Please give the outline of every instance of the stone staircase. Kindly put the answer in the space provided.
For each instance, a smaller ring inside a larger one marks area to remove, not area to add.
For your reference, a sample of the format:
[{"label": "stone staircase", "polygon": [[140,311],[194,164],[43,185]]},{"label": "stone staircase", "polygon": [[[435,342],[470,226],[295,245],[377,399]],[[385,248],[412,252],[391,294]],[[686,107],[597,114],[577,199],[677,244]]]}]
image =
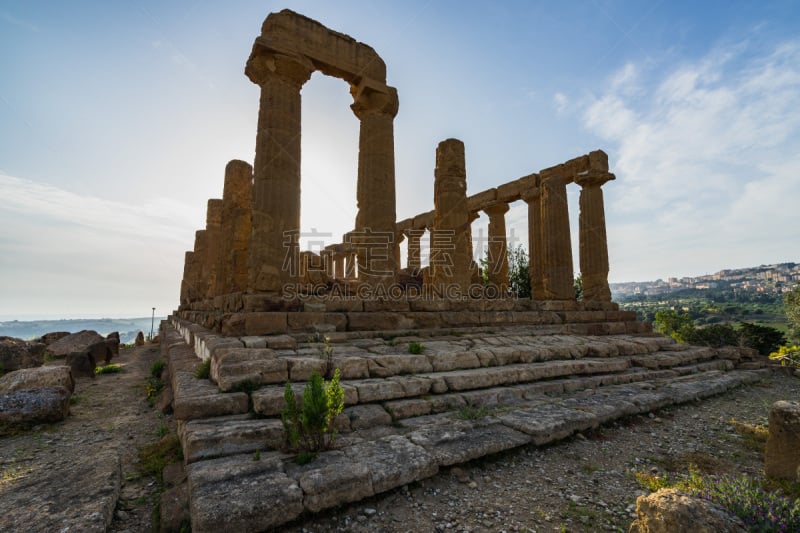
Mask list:
[{"label": "stone staircase", "polygon": [[[175,317],[162,324],[162,356],[167,360],[175,416],[187,466],[189,501],[193,531],[259,531],[285,523],[303,514],[355,501],[437,474],[440,468],[527,444],[544,445],[621,417],[652,411],[668,405],[701,399],[759,379],[766,363],[748,349],[690,347],[653,334],[588,335],[575,333],[574,325],[504,326],[380,332],[330,332],[334,364],[341,371],[346,407],[335,423],[340,433],[334,447],[303,467],[282,451],[286,437],[280,419],[286,380],[291,381],[298,397],[312,372],[325,373],[324,346],[321,337],[307,334],[227,337]],[[205,359],[210,359],[211,380],[195,378],[193,370]],[[409,354],[409,343],[420,343],[423,353]]]}]

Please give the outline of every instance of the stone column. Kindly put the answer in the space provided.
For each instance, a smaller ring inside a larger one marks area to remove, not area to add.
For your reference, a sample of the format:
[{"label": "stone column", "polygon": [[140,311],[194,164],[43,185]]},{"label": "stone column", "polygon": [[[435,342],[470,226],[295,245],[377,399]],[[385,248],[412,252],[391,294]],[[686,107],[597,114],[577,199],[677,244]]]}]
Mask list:
[{"label": "stone column", "polygon": [[209,199],[207,205],[207,217],[206,226],[207,244],[204,276],[206,280],[206,298],[213,299],[217,293],[217,269],[220,256],[222,236],[221,225],[223,202],[221,199]]},{"label": "stone column", "polygon": [[334,279],[344,279],[345,276],[344,271],[344,261],[345,257],[343,254],[336,252],[333,257],[334,261]]},{"label": "stone column", "polygon": [[407,229],[408,246],[407,266],[409,270],[418,271],[421,267],[421,245],[420,243],[421,237],[424,233],[424,229],[417,229],[413,228],[408,230]]},{"label": "stone column", "polygon": [[587,301],[611,302],[611,294],[608,283],[609,266],[603,194],[601,186],[608,181],[615,179],[613,174],[606,172],[590,172],[575,177],[575,182],[582,187],[580,194],[579,236],[580,242],[579,248],[580,254],[579,259],[583,290],[583,299]]},{"label": "stone column", "polygon": [[191,281],[193,258],[193,251],[186,251],[185,256],[183,276],[181,284],[180,305],[183,306],[187,304],[191,301],[190,296],[192,289]]},{"label": "stone column", "polygon": [[357,194],[358,211],[355,223],[354,240],[359,257],[358,278],[371,285],[389,284],[393,282],[397,266],[394,259],[393,242],[395,233],[396,211],[394,154],[393,120],[398,110],[397,90],[379,82],[364,78],[359,85],[350,87],[354,102],[351,107],[360,122]]},{"label": "stone column", "polygon": [[283,285],[295,281],[299,273],[299,256],[301,152],[301,87],[309,78],[314,69],[308,60],[255,48],[246,65],[245,72],[249,79],[261,87],[260,105],[256,141],[252,206],[251,233],[248,261],[248,290],[253,291],[280,291]]},{"label": "stone column", "polygon": [[353,252],[348,252],[346,255],[346,264],[345,279],[356,279],[356,254]]},{"label": "stone column", "polygon": [[538,186],[538,176],[536,176],[536,182],[532,183],[533,187],[523,192],[522,199],[527,203],[528,211],[529,266],[531,293],[531,300],[544,300],[545,298],[543,275],[543,240],[541,232],[541,213],[540,190]]},{"label": "stone column", "polygon": [[206,268],[205,263],[207,256],[207,235],[206,230],[197,230],[195,233],[194,247],[192,257],[192,263],[190,269],[190,275],[188,280],[189,288],[189,297],[190,301],[198,301],[204,298],[207,291],[207,285],[205,275]]},{"label": "stone column", "polygon": [[574,287],[574,277],[566,186],[566,181],[564,177],[554,172],[543,171],[540,175],[541,211],[542,260],[543,300],[571,300],[575,298]]},{"label": "stone column", "polygon": [[401,242],[405,239],[405,235],[403,231],[399,231],[395,233],[394,252],[394,256],[395,264],[398,271],[400,269],[401,261]]},{"label": "stone column", "polygon": [[508,272],[508,263],[506,233],[506,229],[504,215],[509,209],[508,204],[503,202],[496,202],[487,206],[483,209],[487,214],[489,218],[488,233],[488,262],[487,266],[489,283],[498,287],[503,295],[507,292],[509,283]]},{"label": "stone column", "polygon": [[470,267],[471,257],[470,252],[469,215],[466,192],[466,177],[464,143],[456,139],[447,139],[438,145],[436,155],[434,194],[434,228],[431,234],[431,271],[432,282],[437,285],[451,285],[460,287],[461,294],[467,294],[470,283]]},{"label": "stone column", "polygon": [[252,178],[253,167],[244,161],[232,160],[226,166],[222,205],[222,238],[217,273],[217,295],[246,291],[248,276],[247,266],[251,224]]}]

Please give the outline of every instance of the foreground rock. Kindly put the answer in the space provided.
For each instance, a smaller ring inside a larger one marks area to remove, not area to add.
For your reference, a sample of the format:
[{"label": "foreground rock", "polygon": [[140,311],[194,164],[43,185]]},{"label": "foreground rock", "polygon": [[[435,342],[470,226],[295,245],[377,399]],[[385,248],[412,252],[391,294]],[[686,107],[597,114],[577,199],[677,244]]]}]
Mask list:
[{"label": "foreground rock", "polygon": [[706,500],[689,496],[675,489],[663,489],[655,493],[637,498],[636,505],[637,518],[631,525],[628,533],[745,533],[747,529],[740,519],[729,514],[718,506]]},{"label": "foreground rock", "polygon": [[800,401],[778,401],[773,404],[769,416],[769,436],[765,453],[765,472],[766,476],[793,481],[800,481]]},{"label": "foreground rock", "polygon": [[36,423],[61,421],[68,415],[71,395],[74,390],[74,382],[69,367],[65,366],[43,367],[18,370],[0,377],[0,423],[11,426],[36,424]]},{"label": "foreground rock", "polygon": [[0,337],[0,373],[13,371],[19,369],[39,366],[43,365],[45,345],[41,343],[25,341],[21,339],[10,337]]}]

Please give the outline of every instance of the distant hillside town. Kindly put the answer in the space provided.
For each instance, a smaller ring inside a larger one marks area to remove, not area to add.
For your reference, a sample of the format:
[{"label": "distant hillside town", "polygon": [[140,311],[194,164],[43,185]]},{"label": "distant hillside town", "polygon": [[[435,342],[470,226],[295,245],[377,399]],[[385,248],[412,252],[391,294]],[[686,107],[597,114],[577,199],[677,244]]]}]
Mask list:
[{"label": "distant hillside town", "polygon": [[667,280],[658,279],[654,281],[638,282],[610,283],[610,287],[614,300],[622,299],[634,296],[652,296],[689,289],[714,289],[739,291],[765,294],[778,295],[791,291],[794,286],[800,282],[800,264],[791,262],[739,269],[725,269],[713,274],[695,277],[671,278]]}]

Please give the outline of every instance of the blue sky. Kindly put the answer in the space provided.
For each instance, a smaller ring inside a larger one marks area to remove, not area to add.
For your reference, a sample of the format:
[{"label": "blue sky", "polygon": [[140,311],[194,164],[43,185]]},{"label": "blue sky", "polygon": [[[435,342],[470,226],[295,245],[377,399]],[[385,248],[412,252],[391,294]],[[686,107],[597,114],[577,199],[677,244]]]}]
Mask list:
[{"label": "blue sky", "polygon": [[[192,248],[194,230],[204,227],[206,199],[221,196],[225,163],[231,159],[253,160],[259,89],[242,74],[253,41],[266,14],[288,7],[373,46],[387,64],[388,83],[398,89],[400,104],[395,127],[398,220],[432,209],[434,152],[438,141],[455,136],[466,144],[468,192],[472,194],[599,148],[608,152],[617,180],[604,186],[612,282],[710,273],[723,268],[796,260],[800,232],[795,204],[800,192],[800,8],[798,1],[733,2],[631,1],[512,2],[431,1],[427,2],[39,2],[0,0],[0,225],[0,318],[148,315],[153,305],[163,315],[177,306],[184,251]],[[332,243],[353,226],[358,132],[346,83],[316,73],[303,89],[303,230],[330,233]],[[506,214],[512,240],[526,245],[525,208],[520,201]],[[570,188],[573,240],[577,239],[577,187]],[[472,231],[479,236],[487,220],[481,217]]]}]

